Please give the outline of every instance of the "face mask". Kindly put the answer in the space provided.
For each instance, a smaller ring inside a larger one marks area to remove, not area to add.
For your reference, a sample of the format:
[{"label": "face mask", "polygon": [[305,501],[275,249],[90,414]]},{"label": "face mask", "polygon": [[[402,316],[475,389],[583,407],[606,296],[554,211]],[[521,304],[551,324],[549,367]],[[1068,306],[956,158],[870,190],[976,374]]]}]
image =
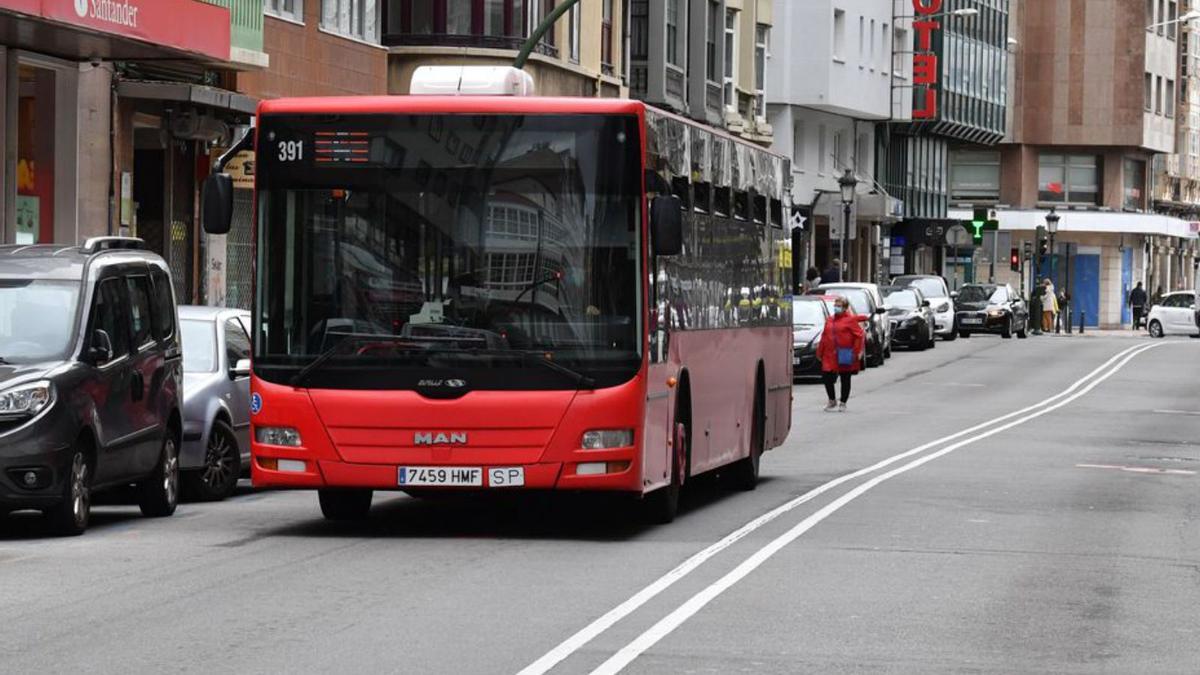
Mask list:
[{"label": "face mask", "polygon": [[835,314],[836,314],[840,315],[845,313],[845,308],[841,306],[835,306]]}]

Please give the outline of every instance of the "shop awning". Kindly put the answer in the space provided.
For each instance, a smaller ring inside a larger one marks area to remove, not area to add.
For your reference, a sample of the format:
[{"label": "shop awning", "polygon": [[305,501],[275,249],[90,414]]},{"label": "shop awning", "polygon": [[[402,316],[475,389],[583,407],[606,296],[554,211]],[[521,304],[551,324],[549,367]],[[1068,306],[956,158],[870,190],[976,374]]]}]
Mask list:
[{"label": "shop awning", "polygon": [[162,81],[132,80],[123,80],[118,83],[117,92],[121,98],[164,100],[190,103],[218,110],[223,110],[252,115],[256,112],[258,100],[252,97],[219,88],[185,83]]},{"label": "shop awning", "polygon": [[199,60],[216,64],[227,64],[231,58],[231,23],[228,9],[196,0],[0,0],[0,40],[4,45],[73,60]]},{"label": "shop awning", "polygon": [[[1059,232],[1074,232],[1121,233],[1166,236],[1188,239],[1196,239],[1198,234],[1189,221],[1160,214],[1129,213],[1104,211],[1068,210],[1057,210],[1060,220],[1058,227]],[[998,210],[997,217],[1001,230],[1034,230],[1039,226],[1044,226],[1047,210]],[[949,214],[950,219],[971,220],[974,213],[969,209],[950,209]]]}]

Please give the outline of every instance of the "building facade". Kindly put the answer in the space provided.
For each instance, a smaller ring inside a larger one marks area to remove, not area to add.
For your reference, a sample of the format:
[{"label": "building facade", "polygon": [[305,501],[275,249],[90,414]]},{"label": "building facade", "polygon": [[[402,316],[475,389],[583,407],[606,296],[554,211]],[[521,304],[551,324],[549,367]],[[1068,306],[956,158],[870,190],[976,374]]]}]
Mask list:
[{"label": "building facade", "polygon": [[[896,15],[891,0],[814,0],[802,3],[782,3],[775,8],[775,46],[767,67],[767,119],[774,133],[774,150],[792,158],[792,201],[808,221],[794,243],[794,250],[801,251],[796,267],[824,270],[836,257],[848,265],[847,275],[853,279],[875,279],[886,252],[881,245],[881,229],[895,222],[902,206],[877,180],[875,166],[877,126],[893,117],[893,88],[896,82],[907,82],[911,75],[911,60],[894,58],[894,44],[906,45],[909,34],[895,23]],[[848,169],[858,182],[851,210],[847,250],[841,249],[845,215],[838,181]]]},{"label": "building facade", "polygon": [[[559,0],[380,0],[383,8],[382,43],[389,49],[388,88],[392,94],[407,94],[413,72],[422,65],[511,65],[524,41],[556,7]],[[533,78],[538,96],[626,97],[626,6],[624,0],[581,0],[554,23],[537,44],[525,67]]]},{"label": "building facade", "polygon": [[0,81],[6,95],[0,115],[4,163],[0,163],[0,241],[8,243],[77,243],[88,237],[120,233],[140,236],[171,265],[179,298],[186,303],[199,299],[200,281],[197,210],[198,187],[216,146],[228,141],[237,126],[249,123],[255,101],[234,91],[231,72],[265,68],[270,60],[263,51],[261,0],[129,0],[123,3],[84,3],[71,0],[0,0]]},{"label": "building facade", "polygon": [[772,131],[767,112],[766,80],[772,48],[771,37],[775,9],[771,0],[628,0],[630,9],[630,95],[652,104],[713,126],[722,127],[739,136],[766,145],[771,145]]},{"label": "building facade", "polygon": [[[1036,3],[1014,3],[1015,69],[1011,131],[998,148],[991,150],[952,148],[950,158],[952,218],[970,219],[972,206],[992,207],[1000,224],[997,251],[1006,264],[1011,248],[1032,248],[1035,254],[1022,273],[1011,273],[1007,264],[997,266],[997,279],[1027,284],[1037,277],[1053,277],[1057,287],[1071,294],[1072,323],[1112,327],[1130,322],[1126,296],[1137,281],[1166,290],[1194,286],[1195,235],[1187,221],[1155,212],[1150,195],[1150,171],[1156,154],[1175,152],[1179,95],[1179,9],[1176,0],[1157,0],[1138,3],[1121,0],[1094,0],[1086,3],[1052,0]],[[1053,248],[1044,259],[1036,254],[1035,228],[1043,224],[1051,207],[1061,217]],[[973,261],[975,279],[987,278],[992,263],[987,245]],[[1088,58],[1093,54],[1122,54],[1122,58]]]},{"label": "building facade", "polygon": [[948,214],[952,196],[952,157],[958,153],[991,152],[1008,130],[1009,60],[1010,0],[901,0],[895,10],[904,12],[906,21],[898,24],[912,32],[908,47],[898,51],[898,58],[911,59],[914,68],[911,82],[897,82],[894,100],[903,101],[895,121],[879,137],[879,171],[884,188],[904,202],[904,221],[891,229],[889,273],[932,272],[945,276],[954,288],[971,278],[973,248],[960,245],[958,222]]}]

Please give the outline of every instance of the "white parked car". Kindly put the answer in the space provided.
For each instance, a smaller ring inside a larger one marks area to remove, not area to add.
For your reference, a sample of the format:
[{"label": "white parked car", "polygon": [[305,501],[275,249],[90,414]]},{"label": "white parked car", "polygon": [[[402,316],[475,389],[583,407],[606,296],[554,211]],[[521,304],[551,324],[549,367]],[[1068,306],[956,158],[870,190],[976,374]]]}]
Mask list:
[{"label": "white parked car", "polygon": [[945,281],[942,277],[934,275],[904,275],[893,278],[893,285],[904,287],[916,287],[929,301],[935,317],[937,335],[947,341],[954,341],[958,335],[957,330],[955,304]]},{"label": "white parked car", "polygon": [[1151,307],[1147,320],[1147,325],[1150,335],[1157,338],[1169,335],[1181,335],[1200,336],[1200,329],[1197,325],[1197,294],[1193,291],[1184,291],[1165,294],[1159,304]]}]

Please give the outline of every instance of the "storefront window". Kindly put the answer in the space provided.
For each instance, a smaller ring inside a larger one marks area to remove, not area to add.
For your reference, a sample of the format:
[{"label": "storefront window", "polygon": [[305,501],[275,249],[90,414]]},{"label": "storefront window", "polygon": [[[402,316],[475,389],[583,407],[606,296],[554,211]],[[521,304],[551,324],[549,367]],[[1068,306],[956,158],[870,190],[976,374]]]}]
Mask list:
[{"label": "storefront window", "polygon": [[978,200],[998,200],[1000,195],[1000,152],[994,151],[952,150],[950,155],[951,165],[951,198],[955,200],[969,201]]},{"label": "storefront window", "polygon": [[1098,204],[1100,199],[1099,158],[1093,155],[1064,155],[1047,153],[1039,156],[1039,186],[1038,201],[1043,202],[1071,203],[1080,204]]},{"label": "storefront window", "polygon": [[49,243],[53,241],[54,225],[54,165],[55,147],[54,126],[56,117],[55,96],[55,71],[21,64],[18,75],[17,136],[17,183],[15,244]]}]

